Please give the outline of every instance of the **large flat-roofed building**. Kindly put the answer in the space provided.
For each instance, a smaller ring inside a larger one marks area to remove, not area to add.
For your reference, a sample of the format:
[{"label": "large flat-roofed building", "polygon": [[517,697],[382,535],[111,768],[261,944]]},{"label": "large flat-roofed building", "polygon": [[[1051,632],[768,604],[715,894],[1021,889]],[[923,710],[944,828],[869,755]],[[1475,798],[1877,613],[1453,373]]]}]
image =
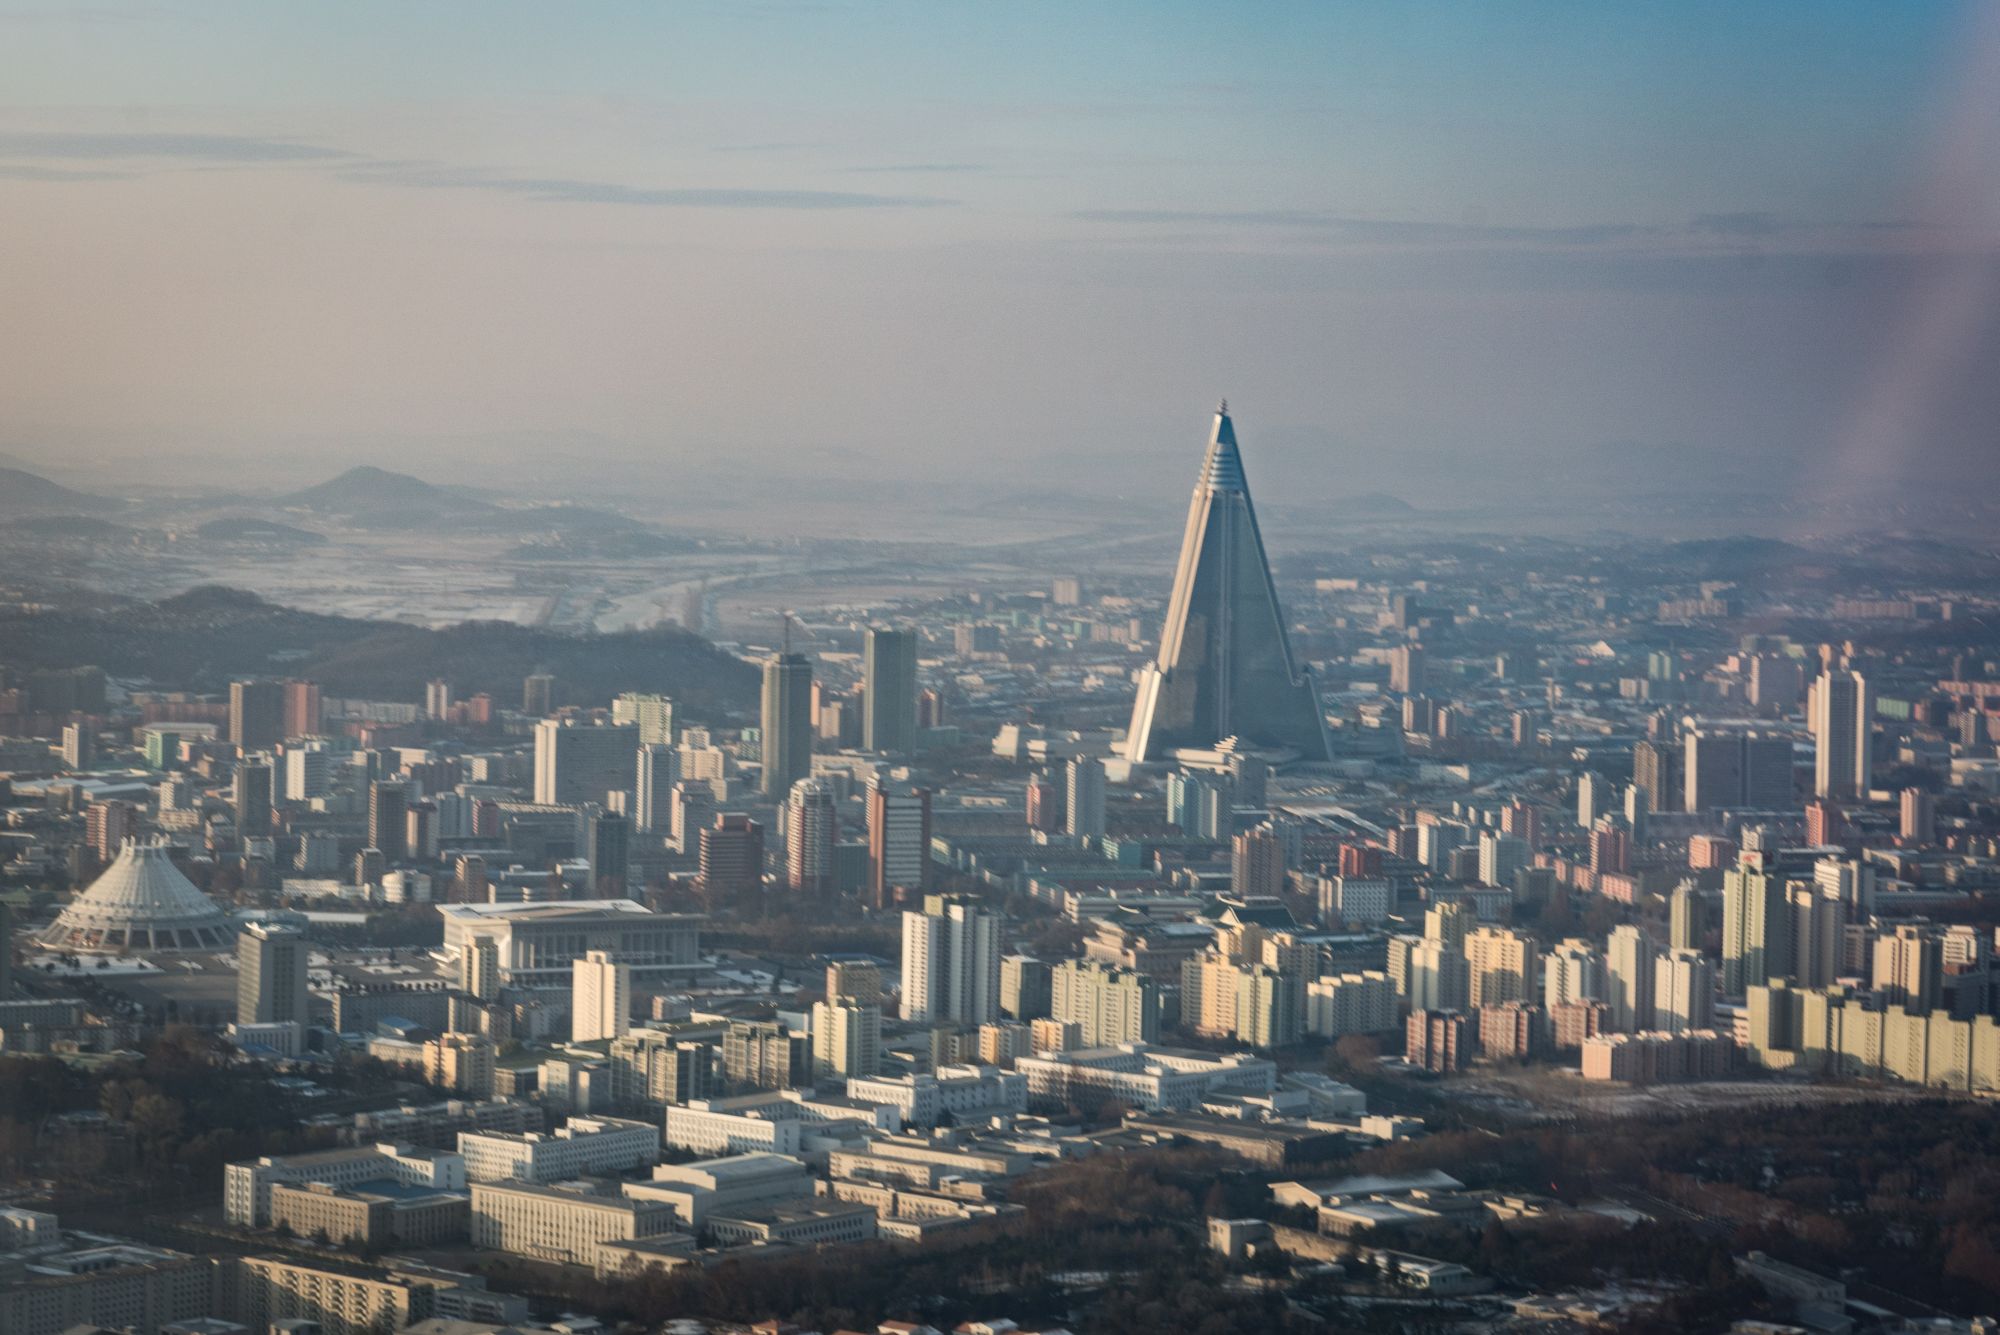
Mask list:
[{"label": "large flat-roofed building", "polygon": [[552,1262],[594,1264],[599,1243],[636,1239],[674,1231],[676,1213],[671,1202],[600,1193],[590,1184],[539,1185],[520,1182],[475,1183],[472,1188],[470,1237],[474,1246]]},{"label": "large flat-roofed building", "polygon": [[729,1215],[717,1214],[709,1218],[707,1229],[723,1245],[782,1243],[803,1246],[862,1241],[876,1236],[877,1214],[866,1204],[816,1199],[772,1205]]},{"label": "large flat-roofed building", "polygon": [[453,1149],[461,1132],[495,1132],[516,1134],[546,1129],[547,1116],[542,1106],[513,1098],[494,1098],[475,1101],[455,1099],[425,1105],[404,1105],[397,1108],[356,1114],[340,1130],[343,1140],[353,1143],[372,1144],[390,1142]]},{"label": "large flat-roofed building", "polygon": [[221,1308],[220,1275],[213,1259],[128,1243],[115,1243],[35,1255],[31,1269],[23,1263],[0,1264],[0,1330],[9,1335],[59,1335],[78,1326],[152,1331],[167,1323],[213,1314]]},{"label": "large flat-roofed building", "polygon": [[853,1078],[848,1081],[848,1097],[864,1103],[895,1108],[905,1126],[932,1127],[947,1113],[955,1118],[1026,1112],[1028,1092],[1026,1079],[1017,1073],[1002,1071],[990,1066],[946,1066],[932,1074],[886,1077]]},{"label": "large flat-roofed building", "polygon": [[767,1203],[807,1197],[813,1194],[813,1179],[804,1162],[790,1156],[765,1153],[747,1153],[676,1165],[662,1165],[654,1169],[651,1182],[622,1184],[622,1192],[633,1199],[665,1201],[673,1206],[681,1228],[700,1230],[710,1213],[734,1211]]},{"label": "large flat-roofed building", "polygon": [[700,914],[657,914],[629,898],[521,904],[449,904],[437,906],[444,921],[444,947],[455,957],[480,938],[495,942],[501,985],[566,987],[571,983],[572,963],[593,951],[605,953],[613,963],[631,967],[636,980],[680,979],[700,973],[699,934]]},{"label": "large flat-roofed building", "polygon": [[271,1225],[303,1238],[323,1238],[336,1245],[354,1247],[433,1246],[463,1239],[467,1234],[469,1193],[408,1186],[392,1180],[379,1180],[341,1188],[322,1182],[274,1183],[270,1191]]},{"label": "large flat-roofed building", "polygon": [[514,1180],[531,1183],[548,1183],[583,1176],[631,1171],[659,1162],[662,1138],[658,1127],[650,1123],[623,1119],[575,1117],[551,1134],[460,1133],[458,1147],[468,1180],[474,1183]]},{"label": "large flat-roofed building", "polygon": [[1026,1078],[1030,1102],[1061,1105],[1083,1096],[1115,1098],[1146,1111],[1185,1111],[1196,1107],[1217,1093],[1268,1094],[1276,1089],[1276,1064],[1247,1053],[1221,1055],[1183,1050],[1153,1048],[1143,1044],[1125,1044],[1110,1048],[1084,1049],[1017,1060],[1016,1070]]},{"label": "large flat-roofed building", "polygon": [[276,1186],[318,1183],[341,1190],[369,1183],[387,1182],[430,1191],[463,1191],[467,1183],[465,1160],[457,1153],[413,1148],[407,1144],[383,1144],[281,1157],[268,1156],[224,1166],[224,1218],[237,1227],[267,1227],[273,1225],[272,1192]]}]

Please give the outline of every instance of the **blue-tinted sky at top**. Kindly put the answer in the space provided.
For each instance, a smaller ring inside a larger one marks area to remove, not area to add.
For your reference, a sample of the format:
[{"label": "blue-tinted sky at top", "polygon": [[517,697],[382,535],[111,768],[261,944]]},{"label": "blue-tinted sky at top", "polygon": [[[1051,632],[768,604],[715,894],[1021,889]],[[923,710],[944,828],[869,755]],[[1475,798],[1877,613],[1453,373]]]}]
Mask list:
[{"label": "blue-tinted sky at top", "polygon": [[504,473],[540,457],[602,457],[659,477],[728,449],[787,472],[1020,478],[1025,455],[1052,481],[1111,482],[1153,457],[1179,490],[1215,395],[1237,401],[1253,473],[1303,495],[1383,485],[1423,505],[1474,478],[1520,479],[1582,454],[1619,478],[1710,463],[1785,492],[1853,486],[1921,462],[1989,460],[2000,335],[2000,5],[1738,3],[1718,4],[302,4],[0,6],[0,449],[29,461],[143,454],[149,468],[282,459],[308,475],[364,458],[439,476],[477,457]]}]

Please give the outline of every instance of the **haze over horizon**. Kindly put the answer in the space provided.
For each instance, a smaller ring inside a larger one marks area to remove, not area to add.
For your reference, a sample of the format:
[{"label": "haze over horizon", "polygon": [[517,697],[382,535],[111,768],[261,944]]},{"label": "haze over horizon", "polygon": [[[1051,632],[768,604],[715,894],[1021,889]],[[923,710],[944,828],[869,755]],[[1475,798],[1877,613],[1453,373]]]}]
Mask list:
[{"label": "haze over horizon", "polygon": [[584,23],[531,5],[0,7],[7,359],[0,366],[0,452],[66,481],[102,476],[285,489],[367,462],[445,480],[546,487],[593,461],[638,492],[739,465],[788,479],[1181,492],[1213,400],[1237,403],[1251,468],[1271,492],[1316,500],[1379,489],[1432,509],[1551,486],[1761,487],[1786,500],[1833,503],[1988,463],[2000,341],[2000,10],[1973,5],[1444,6],[1408,11],[1279,5],[944,8],[829,4],[606,6]]}]

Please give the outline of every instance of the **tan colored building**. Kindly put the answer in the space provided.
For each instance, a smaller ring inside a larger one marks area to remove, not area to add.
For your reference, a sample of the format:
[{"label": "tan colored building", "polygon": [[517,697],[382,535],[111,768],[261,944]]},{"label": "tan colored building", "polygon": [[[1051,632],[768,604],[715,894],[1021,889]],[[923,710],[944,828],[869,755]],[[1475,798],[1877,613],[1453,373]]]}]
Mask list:
[{"label": "tan colored building", "polygon": [[152,1330],[165,1323],[213,1314],[221,1307],[220,1272],[214,1259],[129,1244],[118,1244],[36,1256],[34,1273],[0,1274],[0,1330],[9,1335],[60,1335],[76,1326]]},{"label": "tan colored building", "polygon": [[384,1330],[395,1331],[431,1315],[431,1286],[413,1280],[362,1276],[277,1258],[241,1258],[233,1264],[233,1314],[254,1330],[267,1330],[273,1323],[300,1318],[320,1323],[322,1335],[375,1335]]},{"label": "tan colored building", "polygon": [[468,1197],[465,1193],[414,1190],[386,1181],[345,1188],[322,1182],[296,1184],[276,1183],[270,1188],[271,1225],[303,1238],[320,1238],[344,1247],[428,1246],[463,1240],[468,1230]]},{"label": "tan colored building", "polygon": [[563,1186],[544,1186],[514,1181],[472,1184],[469,1233],[474,1246],[554,1262],[594,1265],[600,1243],[642,1238],[673,1231],[676,1215],[673,1204],[660,1200],[638,1200]]},{"label": "tan colored building", "polygon": [[427,1080],[431,1085],[457,1092],[489,1097],[493,1094],[497,1049],[490,1040],[470,1033],[449,1033],[424,1043],[424,1062]]}]

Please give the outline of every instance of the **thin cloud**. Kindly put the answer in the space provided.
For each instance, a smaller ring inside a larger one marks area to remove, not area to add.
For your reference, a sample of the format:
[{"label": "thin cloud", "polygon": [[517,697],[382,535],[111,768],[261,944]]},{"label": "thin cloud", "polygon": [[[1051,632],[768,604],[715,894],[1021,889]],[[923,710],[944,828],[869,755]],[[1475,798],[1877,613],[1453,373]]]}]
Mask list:
[{"label": "thin cloud", "polygon": [[75,182],[131,179],[132,173],[109,170],[77,170],[26,164],[0,164],[0,179],[39,182]]},{"label": "thin cloud", "polygon": [[459,189],[511,194],[546,202],[677,208],[827,210],[936,207],[955,205],[957,201],[931,197],[812,190],[721,187],[644,188],[617,183],[561,178],[517,177],[448,169],[417,169],[372,167],[342,172],[347,180],[430,189]]},{"label": "thin cloud", "polygon": [[936,174],[981,172],[987,170],[985,164],[944,162],[940,163],[917,163],[860,165],[839,169],[848,173],[903,173]]},{"label": "thin cloud", "polygon": [[283,140],[234,135],[171,133],[31,131],[0,131],[0,157],[90,160],[165,159],[250,163],[326,161],[352,157],[341,150]]},{"label": "thin cloud", "polygon": [[1412,244],[1522,242],[1569,245],[1595,245],[1658,234],[1658,230],[1638,224],[1612,223],[1557,227],[1513,226],[1359,218],[1302,210],[1210,211],[1158,210],[1081,210],[1069,215],[1078,220],[1101,223],[1242,226],[1318,230],[1360,241]]},{"label": "thin cloud", "polygon": [[1696,215],[1691,222],[1692,231],[1735,237],[1766,237],[1788,230],[1791,226],[1770,212],[1726,212]]}]

